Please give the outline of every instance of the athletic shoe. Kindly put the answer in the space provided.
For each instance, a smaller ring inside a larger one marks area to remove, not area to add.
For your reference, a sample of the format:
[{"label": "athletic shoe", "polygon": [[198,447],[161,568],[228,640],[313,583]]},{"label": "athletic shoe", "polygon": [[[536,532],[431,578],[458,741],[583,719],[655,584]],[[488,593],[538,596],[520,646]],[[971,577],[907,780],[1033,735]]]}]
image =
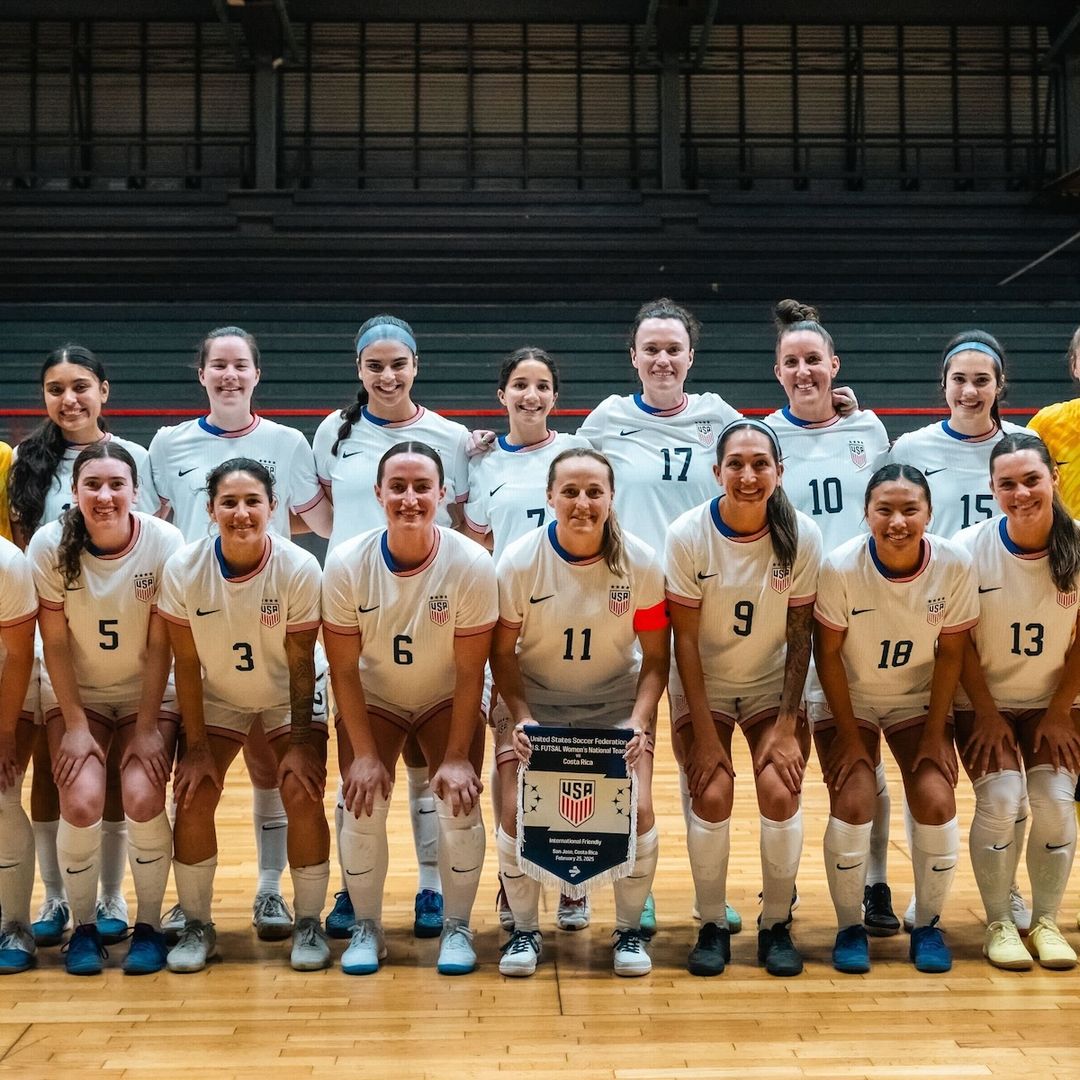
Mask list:
[{"label": "athletic shoe", "polygon": [[327,936],[334,939],[348,939],[351,935],[351,929],[356,921],[351,899],[347,890],[342,890],[335,893],[333,908],[326,918],[325,923],[325,928]]},{"label": "athletic shoe", "polygon": [[440,893],[430,889],[423,889],[416,894],[414,902],[414,917],[413,932],[415,938],[433,938],[441,935],[444,923],[443,908],[443,898]]},{"label": "athletic shoe", "polygon": [[141,975],[157,973],[165,968],[168,950],[165,934],[146,923],[136,923],[132,932],[129,949],[122,966],[125,975]]},{"label": "athletic shoe", "polygon": [[465,975],[475,970],[477,959],[473,944],[473,932],[463,920],[449,918],[445,920],[436,971],[444,975]]},{"label": "athletic shoe", "polygon": [[864,889],[863,914],[863,927],[868,935],[878,937],[893,936],[899,932],[900,922],[893,911],[890,887],[884,881],[870,885],[866,885]]},{"label": "athletic shoe", "polygon": [[693,975],[710,977],[721,974],[731,959],[730,940],[730,931],[720,928],[714,923],[709,922],[703,924],[699,931],[696,946],[688,953],[687,970]]},{"label": "athletic shoe", "polygon": [[364,975],[373,974],[378,971],[380,962],[388,955],[382,929],[373,919],[361,919],[353,926],[350,943],[342,955],[341,962],[342,972],[348,975]]},{"label": "athletic shoe", "polygon": [[1010,921],[994,921],[987,926],[984,939],[983,954],[993,966],[1007,970],[1029,970],[1033,965],[1032,958],[1021,940],[1018,928]]},{"label": "athletic shoe", "polygon": [[252,921],[259,939],[266,941],[278,941],[290,937],[294,929],[292,912],[281,894],[270,891],[258,892],[253,902],[253,916]]},{"label": "athletic shoe", "polygon": [[160,928],[170,946],[176,944],[187,922],[186,915],[178,902],[166,913],[162,917],[160,921]]},{"label": "athletic shoe", "polygon": [[[792,922],[794,912],[798,907],[800,903],[800,898],[797,890],[797,886],[793,886],[792,896],[790,901],[787,922]],[[756,922],[759,930],[762,928],[762,916],[759,912]],[[759,892],[757,897],[760,906],[763,902],[763,892]],[[736,917],[739,921],[739,928],[741,931],[741,920],[736,912]],[[732,914],[733,910],[728,907],[728,913]]]},{"label": "athletic shoe", "polygon": [[31,928],[24,924],[16,924],[9,926],[0,937],[0,975],[21,973],[33,967],[36,962],[36,944]]},{"label": "athletic shoe", "polygon": [[742,920],[741,916],[730,904],[725,903],[728,932],[733,935],[740,933],[742,929]]},{"label": "athletic shoe", "polygon": [[513,912],[510,906],[500,874],[499,881],[499,888],[496,898],[496,908],[500,924],[503,930],[512,933],[515,925]]},{"label": "athletic shoe", "polygon": [[66,900],[61,897],[46,898],[40,909],[37,918],[32,924],[31,929],[37,945],[46,947],[58,945],[62,942],[64,933],[71,924],[70,908]]},{"label": "athletic shoe", "polygon": [[906,932],[910,933],[914,930],[916,915],[916,898],[913,894],[903,916],[903,926]]},{"label": "athletic shoe", "polygon": [[499,970],[502,975],[514,977],[530,976],[534,973],[542,951],[542,935],[539,930],[529,931],[515,929],[510,939],[502,946]]},{"label": "athletic shoe", "polygon": [[1013,921],[1022,937],[1026,936],[1030,929],[1032,914],[1018,885],[1014,883],[1010,888],[1010,909]]},{"label": "athletic shoe", "polygon": [[615,974],[624,977],[634,977],[647,975],[652,970],[652,963],[646,948],[646,940],[639,928],[624,928],[613,931],[613,966]]},{"label": "athletic shoe", "polygon": [[201,971],[216,954],[216,931],[213,924],[191,919],[186,922],[176,945],[167,953],[167,968],[174,973],[191,973]]},{"label": "athletic shoe", "polygon": [[591,911],[589,901],[587,896],[575,899],[561,893],[559,899],[556,917],[556,925],[560,930],[569,931],[574,931],[587,928],[589,924]]},{"label": "athletic shoe", "polygon": [[115,944],[125,939],[128,933],[128,907],[124,898],[118,895],[102,896],[97,902],[95,913],[95,924],[104,945]]},{"label": "athletic shoe", "polygon": [[935,916],[929,925],[912,929],[909,951],[909,957],[918,971],[925,973],[943,973],[949,971],[952,965],[951,953],[944,939],[943,933],[938,926],[939,917]]},{"label": "athletic shoe", "polygon": [[657,926],[655,900],[653,893],[651,891],[647,897],[641,914],[640,923],[640,928],[643,935],[649,940],[655,934]]},{"label": "athletic shoe", "polygon": [[63,949],[67,974],[83,976],[100,974],[102,970],[102,960],[108,956],[102,944],[99,933],[93,924],[84,924],[76,927],[71,937]]},{"label": "athletic shoe", "polygon": [[840,930],[837,934],[832,952],[832,964],[837,971],[847,974],[864,974],[870,971],[870,961],[867,931],[863,925],[856,924]]},{"label": "athletic shoe", "polygon": [[330,967],[330,949],[326,935],[318,918],[308,915],[298,920],[292,936],[290,963],[293,970],[300,971],[315,971]]},{"label": "athletic shoe", "polygon": [[1053,970],[1068,970],[1077,964],[1077,955],[1063,936],[1053,920],[1046,916],[1041,916],[1030,932],[1029,941],[1034,948],[1040,965],[1045,968]]},{"label": "athletic shoe", "polygon": [[768,974],[780,977],[788,977],[800,974],[804,968],[801,956],[795,947],[790,937],[789,922],[775,923],[773,928],[758,930],[758,959],[764,966]]}]

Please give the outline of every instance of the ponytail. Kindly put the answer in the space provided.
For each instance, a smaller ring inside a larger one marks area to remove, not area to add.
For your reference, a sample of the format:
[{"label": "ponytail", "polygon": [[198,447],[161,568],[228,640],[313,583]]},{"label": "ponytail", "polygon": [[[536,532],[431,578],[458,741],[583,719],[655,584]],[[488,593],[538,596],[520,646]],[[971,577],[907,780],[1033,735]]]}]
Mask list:
[{"label": "ponytail", "polygon": [[622,530],[613,505],[604,526],[601,553],[610,572],[618,577],[624,576],[626,567],[625,548]]},{"label": "ponytail", "polygon": [[61,536],[57,550],[57,568],[60,572],[66,589],[72,588],[81,576],[81,556],[89,540],[89,535],[82,511],[75,505],[63,513],[59,519],[62,527]]},{"label": "ponytail", "polygon": [[368,403],[369,395],[367,390],[362,385],[356,396],[356,400],[349,406],[341,411],[340,415],[343,421],[339,427],[336,439],[331,450],[331,454],[336,457],[340,446],[343,441],[347,440],[355,423],[359,420],[363,408]]},{"label": "ponytail", "polygon": [[789,570],[793,568],[798,551],[798,526],[795,508],[786,494],[782,486],[778,485],[768,500],[766,506],[766,518],[774,554],[779,566]]},{"label": "ponytail", "polygon": [[51,420],[47,419],[18,445],[9,480],[9,506],[11,519],[27,540],[42,523],[47,495],[53,483],[67,448],[61,429]]},{"label": "ponytail", "polygon": [[1051,577],[1057,590],[1062,593],[1071,593],[1077,588],[1077,578],[1080,573],[1080,531],[1065,505],[1056,487],[1053,494],[1052,513],[1052,520],[1049,543],[1049,560]]}]

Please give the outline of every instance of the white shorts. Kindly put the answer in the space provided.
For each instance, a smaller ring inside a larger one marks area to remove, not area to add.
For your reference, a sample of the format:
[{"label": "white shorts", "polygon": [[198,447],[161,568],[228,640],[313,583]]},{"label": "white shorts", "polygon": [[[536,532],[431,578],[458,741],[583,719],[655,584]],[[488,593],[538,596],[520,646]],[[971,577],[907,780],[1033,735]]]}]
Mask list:
[{"label": "white shorts", "polygon": [[43,665],[36,649],[27,690],[20,715],[20,719],[32,721],[35,725],[44,725],[44,717],[41,707],[41,695],[40,682]]},{"label": "white shorts", "polygon": [[[855,713],[859,726],[872,731],[880,731],[886,734],[925,723],[929,701],[915,702],[911,706],[888,709],[879,709],[871,707],[862,707]],[[827,730],[835,727],[835,721],[828,704],[811,702],[808,709],[813,731]]]},{"label": "white shorts", "polygon": [[[599,728],[632,729],[633,725],[631,717],[634,701],[617,703],[601,703],[589,705],[552,705],[536,704],[532,706],[532,722],[542,726],[577,728]],[[494,734],[496,765],[514,759],[516,755],[513,746],[513,726],[510,713],[501,699],[492,711],[492,724]],[[647,751],[654,754],[654,739],[650,736]]]},{"label": "white shorts", "polygon": [[[96,697],[94,691],[80,689],[80,701],[88,718],[95,720],[113,730],[136,721],[140,699],[137,695],[107,701]],[[39,707],[45,723],[62,714],[47,669],[42,664],[39,688]],[[158,714],[159,720],[180,724],[180,717],[173,678],[170,673]]]},{"label": "white shorts", "polygon": [[[210,732],[242,743],[256,720],[260,720],[269,740],[288,734],[291,729],[291,711],[288,705],[278,706],[254,712],[240,710],[216,703],[204,702],[203,710],[205,727]],[[325,673],[316,676],[312,715],[312,729],[317,733],[327,736],[327,677]]]},{"label": "white shorts", "polygon": [[[782,697],[782,690],[729,698],[709,698],[709,705],[713,720],[733,728],[736,724],[745,730],[764,720],[776,715],[779,711]],[[672,693],[670,697],[673,729],[677,732],[691,723],[687,700],[683,694]]]}]

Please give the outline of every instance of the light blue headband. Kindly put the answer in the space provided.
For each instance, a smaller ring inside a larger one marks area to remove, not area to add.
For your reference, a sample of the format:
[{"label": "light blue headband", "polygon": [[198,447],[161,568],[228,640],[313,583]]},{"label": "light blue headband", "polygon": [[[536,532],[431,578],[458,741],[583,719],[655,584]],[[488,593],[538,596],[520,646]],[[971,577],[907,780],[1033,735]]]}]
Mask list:
[{"label": "light blue headband", "polygon": [[1003,369],[1003,362],[999,353],[990,346],[982,342],[974,341],[966,341],[958,344],[948,351],[943,359],[943,370],[951,358],[961,352],[968,351],[976,351],[984,354],[993,359],[999,372]]},{"label": "light blue headband", "polygon": [[415,340],[411,333],[403,327],[392,323],[381,323],[369,328],[359,339],[356,344],[356,351],[358,358],[368,345],[385,340],[394,340],[406,345],[416,357],[418,351]]},{"label": "light blue headband", "polygon": [[780,462],[782,457],[778,436],[769,425],[756,418],[748,417],[742,417],[731,422],[723,428],[717,440],[717,447],[723,445],[728,432],[734,429],[748,427],[767,435],[774,450],[775,461]]}]

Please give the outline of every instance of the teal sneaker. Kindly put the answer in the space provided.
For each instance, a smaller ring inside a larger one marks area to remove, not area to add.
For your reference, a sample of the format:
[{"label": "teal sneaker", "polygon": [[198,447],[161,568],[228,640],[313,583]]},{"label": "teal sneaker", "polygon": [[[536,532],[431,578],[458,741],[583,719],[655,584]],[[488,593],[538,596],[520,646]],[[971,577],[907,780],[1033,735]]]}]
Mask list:
[{"label": "teal sneaker", "polygon": [[641,915],[640,928],[642,935],[649,939],[655,934],[657,927],[655,900],[654,895],[650,892],[646,899]]},{"label": "teal sneaker", "polygon": [[129,916],[127,904],[123,896],[114,895],[100,897],[96,904],[95,917],[95,924],[104,945],[116,944],[127,938],[129,927],[128,920]]},{"label": "teal sneaker", "polygon": [[33,967],[36,962],[36,943],[30,927],[24,924],[13,923],[0,936],[0,975],[21,973]]},{"label": "teal sneaker", "polygon": [[66,900],[61,897],[52,897],[45,900],[40,909],[36,920],[32,923],[31,928],[36,944],[43,947],[55,946],[61,944],[64,932],[71,924],[70,908]]},{"label": "teal sneaker", "polygon": [[122,965],[123,973],[136,976],[157,973],[165,968],[168,949],[165,934],[147,923],[136,923],[133,929],[128,953]]},{"label": "teal sneaker", "polygon": [[909,957],[918,971],[925,973],[944,973],[951,970],[952,964],[951,952],[945,942],[943,932],[938,928],[939,917],[935,916],[929,925],[912,929],[909,950]]},{"label": "teal sneaker", "polygon": [[837,971],[847,974],[864,974],[870,972],[870,958],[867,932],[864,926],[855,924],[842,929],[837,934],[832,952],[832,964]]},{"label": "teal sneaker", "polygon": [[68,942],[63,948],[66,972],[71,975],[85,976],[101,974],[103,968],[102,961],[108,955],[102,944],[99,933],[93,924],[84,924],[76,927]]},{"label": "teal sneaker", "polygon": [[424,889],[416,894],[414,905],[414,923],[413,928],[414,936],[418,938],[432,938],[440,936],[443,930],[443,896],[434,890]]},{"label": "teal sneaker", "polygon": [[351,930],[356,921],[351,899],[347,890],[341,890],[335,894],[333,907],[325,921],[326,933],[329,938],[338,939],[348,939],[351,935]]}]

